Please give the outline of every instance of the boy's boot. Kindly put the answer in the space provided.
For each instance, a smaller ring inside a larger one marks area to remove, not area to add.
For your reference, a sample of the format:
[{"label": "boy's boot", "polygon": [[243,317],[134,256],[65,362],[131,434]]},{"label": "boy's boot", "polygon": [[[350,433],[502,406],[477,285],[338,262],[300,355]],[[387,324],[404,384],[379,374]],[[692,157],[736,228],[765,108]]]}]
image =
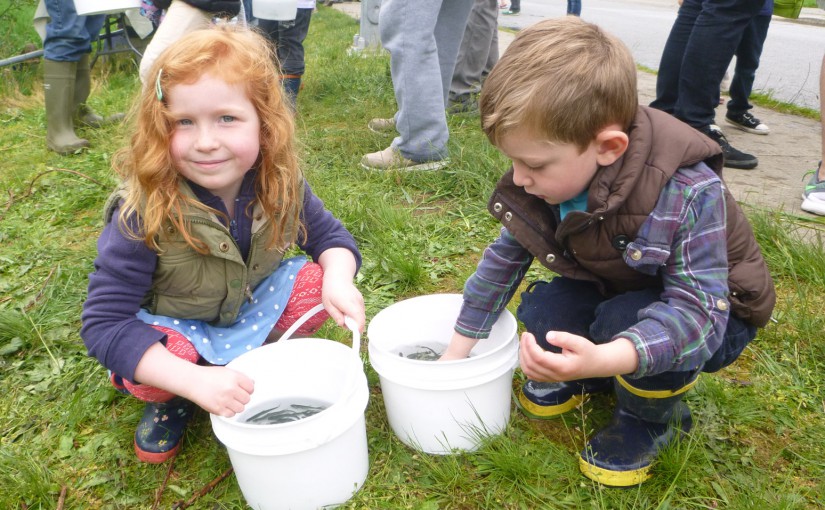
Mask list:
[{"label": "boy's boot", "polygon": [[615,386],[617,404],[611,423],[592,437],[580,455],[580,470],[587,477],[606,486],[623,487],[636,485],[650,478],[649,470],[660,450],[689,431],[692,425],[692,418],[687,405],[682,402],[683,394],[696,383],[695,379],[677,390],[644,390],[631,386],[626,379],[617,375]]},{"label": "boy's boot", "polygon": [[75,85],[77,69],[77,62],[66,62],[44,59],[44,87],[47,124],[47,135],[46,139],[48,148],[62,155],[72,154],[79,149],[89,146],[89,142],[75,135],[73,122]]},{"label": "boy's boot", "polygon": [[186,427],[194,412],[195,408],[193,403],[180,397],[175,397],[167,402],[161,403],[147,402],[142,417],[136,429],[134,444],[135,451],[139,460],[149,463],[161,463],[175,456],[178,452],[181,440],[184,434]]},{"label": "boy's boot", "polygon": [[75,119],[80,123],[93,128],[98,128],[105,125],[115,123],[121,121],[125,116],[121,113],[117,113],[104,118],[93,111],[86,104],[91,88],[91,79],[90,58],[87,53],[77,63],[77,67],[73,102]]},{"label": "boy's boot", "polygon": [[577,407],[583,402],[585,395],[606,392],[612,389],[612,378],[592,378],[566,382],[539,382],[528,380],[524,383],[517,396],[516,403],[523,414],[534,419],[546,419],[553,418]]}]

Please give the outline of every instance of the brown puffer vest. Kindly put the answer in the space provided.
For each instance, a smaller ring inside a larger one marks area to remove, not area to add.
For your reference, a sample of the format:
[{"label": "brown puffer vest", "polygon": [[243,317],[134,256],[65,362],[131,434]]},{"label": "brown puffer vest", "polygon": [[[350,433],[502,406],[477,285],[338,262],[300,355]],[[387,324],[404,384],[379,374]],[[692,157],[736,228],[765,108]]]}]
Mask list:
[{"label": "brown puffer vest", "polygon": [[[638,230],[654,209],[662,189],[678,169],[704,162],[721,177],[722,155],[718,145],[694,129],[661,111],[641,106],[629,131],[630,142],[626,153],[612,165],[600,168],[589,186],[587,212],[572,212],[560,223],[557,207],[552,207],[514,184],[512,169],[500,180],[488,205],[489,211],[546,267],[556,273],[570,278],[594,282],[606,296],[662,284],[659,275],[646,275],[628,266],[623,259],[626,246],[636,239]],[[768,322],[776,300],[773,282],[747,219],[725,186],[730,299],[732,314],[760,328]]]}]

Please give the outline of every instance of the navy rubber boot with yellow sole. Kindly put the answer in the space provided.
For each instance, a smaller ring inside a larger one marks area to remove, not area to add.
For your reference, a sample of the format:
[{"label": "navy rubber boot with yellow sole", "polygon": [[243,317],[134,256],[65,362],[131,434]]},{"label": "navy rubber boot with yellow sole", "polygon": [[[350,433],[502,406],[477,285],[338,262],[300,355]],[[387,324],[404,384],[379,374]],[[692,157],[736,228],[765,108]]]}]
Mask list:
[{"label": "navy rubber boot with yellow sole", "polygon": [[681,388],[674,390],[643,390],[630,386],[624,378],[617,377],[616,388],[617,406],[610,424],[595,434],[585,446],[579,458],[580,470],[585,476],[603,485],[615,487],[628,487],[640,484],[651,477],[650,469],[661,450],[688,432],[693,425],[689,407],[681,401],[684,393],[695,384],[695,379]]},{"label": "navy rubber boot with yellow sole", "polygon": [[566,382],[540,382],[528,380],[523,384],[516,398],[516,403],[523,414],[532,419],[550,419],[558,416],[577,407],[583,402],[586,395],[607,392],[612,389],[612,378],[592,378]]},{"label": "navy rubber boot with yellow sole", "polygon": [[195,405],[191,402],[180,397],[176,397],[164,403],[147,402],[143,414],[135,432],[134,447],[138,459],[144,462],[155,464],[165,462],[177,454],[186,428],[195,410]]}]

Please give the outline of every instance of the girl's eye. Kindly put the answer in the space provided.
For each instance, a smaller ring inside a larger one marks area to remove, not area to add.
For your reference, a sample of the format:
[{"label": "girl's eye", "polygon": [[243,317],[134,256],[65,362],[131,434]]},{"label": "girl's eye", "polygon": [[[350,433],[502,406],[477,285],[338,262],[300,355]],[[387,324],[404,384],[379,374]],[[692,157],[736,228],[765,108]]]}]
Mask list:
[{"label": "girl's eye", "polygon": [[230,115],[225,115],[221,116],[221,122],[228,122],[226,123],[233,122],[235,119],[235,117]]},{"label": "girl's eye", "polygon": [[178,119],[176,122],[177,125],[182,126],[187,126],[192,124],[192,121],[189,119]]}]

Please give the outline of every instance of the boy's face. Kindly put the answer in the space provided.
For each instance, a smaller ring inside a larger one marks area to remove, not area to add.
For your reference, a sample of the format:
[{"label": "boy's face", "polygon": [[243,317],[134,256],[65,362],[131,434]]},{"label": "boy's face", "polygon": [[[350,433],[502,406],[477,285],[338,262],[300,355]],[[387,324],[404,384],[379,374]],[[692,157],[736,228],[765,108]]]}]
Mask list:
[{"label": "boy's face", "polygon": [[524,188],[527,193],[538,197],[550,204],[559,204],[577,196],[587,189],[599,166],[597,159],[598,154],[596,141],[591,142],[584,152],[580,152],[577,145],[551,142],[525,129],[517,129],[503,135],[497,147],[512,161],[514,169],[514,181],[516,185]]}]

